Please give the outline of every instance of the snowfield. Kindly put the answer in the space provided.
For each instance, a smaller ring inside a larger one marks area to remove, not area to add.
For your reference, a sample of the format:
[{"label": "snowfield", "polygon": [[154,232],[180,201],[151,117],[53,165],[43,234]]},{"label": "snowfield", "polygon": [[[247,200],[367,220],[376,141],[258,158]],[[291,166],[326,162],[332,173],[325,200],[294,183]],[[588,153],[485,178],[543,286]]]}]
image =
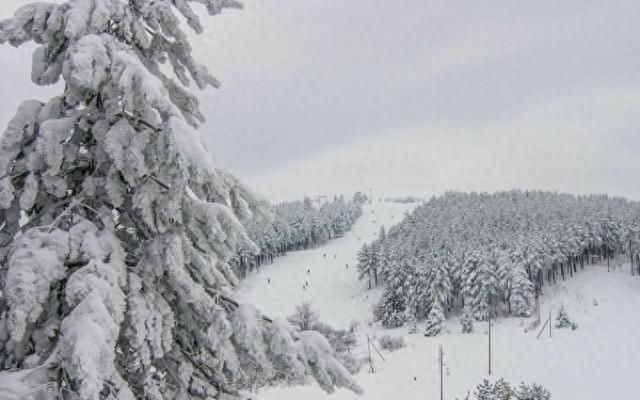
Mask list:
[{"label": "snowfield", "polygon": [[[237,301],[252,303],[268,316],[286,316],[292,313],[295,305],[309,300],[323,321],[337,328],[348,328],[350,323],[354,319],[365,321],[372,318],[371,307],[382,293],[380,289],[372,291],[368,290],[365,282],[357,281],[356,256],[363,243],[368,243],[376,238],[382,224],[387,228],[404,218],[404,213],[413,209],[416,204],[384,203],[377,203],[363,208],[363,215],[342,238],[328,241],[325,245],[305,251],[291,252],[283,257],[276,258],[274,263],[261,266],[259,272],[251,274],[241,282],[237,289],[236,297]],[[302,288],[308,282],[307,290]]]},{"label": "snowfield", "polygon": [[[445,399],[463,399],[488,373],[488,339],[486,322],[475,322],[475,333],[463,335],[456,316],[447,321],[448,333],[430,339],[419,334],[409,334],[405,328],[390,330],[371,324],[373,307],[381,293],[381,289],[367,290],[366,283],[357,280],[356,255],[361,245],[375,238],[382,223],[387,228],[402,219],[404,213],[416,205],[378,202],[364,207],[364,215],[344,237],[329,242],[324,246],[310,250],[290,253],[252,274],[238,286],[236,296],[239,300],[253,303],[269,316],[285,316],[292,313],[295,304],[310,301],[322,320],[338,328],[347,328],[353,319],[359,321],[357,354],[366,358],[367,350],[366,335],[376,338],[384,334],[404,337],[408,346],[394,352],[382,351],[385,362],[374,353],[375,373],[370,373],[366,364],[356,378],[366,392],[361,397],[343,389],[329,396],[315,384],[294,387],[282,386],[261,389],[257,396],[262,400],[303,399],[307,400],[326,399],[344,400],[351,399],[384,400],[439,399],[438,346],[443,345],[445,365]],[[631,276],[627,265],[610,272],[602,265],[589,265],[569,279],[554,286],[545,286],[541,302],[543,324],[551,309],[554,322],[560,305],[564,304],[572,320],[578,324],[578,330],[553,329],[550,339],[548,328],[536,339],[539,328],[526,331],[533,318],[503,318],[492,322],[492,379],[503,377],[514,386],[522,381],[539,383],[547,387],[555,400],[635,399],[639,392],[635,381],[640,363],[640,346],[636,337],[640,331],[640,278]],[[307,280],[308,289],[302,289]]]}]

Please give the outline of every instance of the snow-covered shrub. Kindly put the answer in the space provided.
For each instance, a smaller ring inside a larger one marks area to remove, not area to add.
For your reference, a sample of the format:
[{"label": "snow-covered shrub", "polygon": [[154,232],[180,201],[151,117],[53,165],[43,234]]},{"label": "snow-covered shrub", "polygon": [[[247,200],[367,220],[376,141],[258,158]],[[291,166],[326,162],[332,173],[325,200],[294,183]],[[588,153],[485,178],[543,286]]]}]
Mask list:
[{"label": "snow-covered shrub", "polygon": [[354,354],[349,352],[344,352],[342,353],[337,353],[336,357],[346,369],[350,374],[356,374],[360,372],[363,365],[367,362],[367,358],[358,357]]},{"label": "snow-covered shrub", "polygon": [[484,379],[474,390],[474,398],[477,400],[550,400],[551,396],[548,390],[542,386],[537,384],[526,385],[525,383],[521,383],[517,389],[512,388],[509,383],[502,378],[493,383],[491,383],[488,379]]},{"label": "snow-covered shrub", "polygon": [[321,333],[327,338],[336,357],[352,375],[359,372],[362,366],[366,361],[365,359],[357,357],[351,350],[356,347],[357,341],[355,333],[349,330],[335,329],[323,323],[320,322],[315,325],[313,329]]},{"label": "snow-covered shrub", "polygon": [[363,361],[351,354],[351,350],[356,346],[357,342],[356,336],[354,330],[336,329],[320,321],[318,315],[312,308],[310,302],[304,302],[296,307],[296,312],[287,318],[290,323],[300,331],[313,331],[321,333],[328,341],[335,356],[345,367],[352,374],[359,372]]},{"label": "snow-covered shrub", "polygon": [[404,338],[400,336],[393,336],[386,334],[378,337],[378,342],[381,348],[388,351],[394,351],[399,349],[405,347],[406,344]]},{"label": "snow-covered shrub", "polygon": [[329,342],[336,353],[346,353],[351,351],[355,347],[357,340],[354,332],[342,329],[336,329],[322,322],[317,322],[311,326],[311,329],[322,333],[329,341]]},{"label": "snow-covered shrub", "polygon": [[573,330],[577,329],[577,324],[576,324],[572,321],[571,320],[565,307],[563,303],[558,312],[556,319],[555,327],[558,328],[572,328]]},{"label": "snow-covered shrub", "polygon": [[469,309],[465,308],[460,318],[461,329],[462,333],[472,333],[474,329],[474,319]]},{"label": "snow-covered shrub", "polygon": [[314,326],[319,322],[319,318],[318,314],[314,311],[310,302],[307,301],[295,306],[295,312],[287,318],[290,323],[302,331],[310,330],[314,329]]},{"label": "snow-covered shrub", "polygon": [[528,385],[521,383],[519,387],[514,391],[514,400],[550,400],[551,396],[550,392],[542,386],[534,383],[530,385]]}]

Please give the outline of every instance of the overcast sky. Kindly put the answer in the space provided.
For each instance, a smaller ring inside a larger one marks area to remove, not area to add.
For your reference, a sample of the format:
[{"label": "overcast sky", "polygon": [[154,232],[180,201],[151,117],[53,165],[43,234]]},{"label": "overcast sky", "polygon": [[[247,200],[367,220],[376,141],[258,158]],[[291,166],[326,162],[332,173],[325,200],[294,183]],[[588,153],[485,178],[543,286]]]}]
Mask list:
[{"label": "overcast sky", "polygon": [[[222,82],[222,88],[199,93],[208,122],[200,129],[215,157],[258,192],[273,200],[298,198],[304,195],[329,195],[373,188],[374,195],[435,195],[449,189],[491,191],[515,188],[553,190],[577,193],[605,192],[640,199],[640,1],[594,1],[489,0],[477,1],[388,0],[298,1],[246,0],[244,12],[230,11],[204,21],[206,32],[193,40],[197,55]],[[30,50],[4,46],[0,51],[3,73],[0,77],[0,123],[4,126],[24,97],[50,97],[57,90],[34,88],[29,79]],[[0,17],[8,17],[20,0],[1,0]]]}]

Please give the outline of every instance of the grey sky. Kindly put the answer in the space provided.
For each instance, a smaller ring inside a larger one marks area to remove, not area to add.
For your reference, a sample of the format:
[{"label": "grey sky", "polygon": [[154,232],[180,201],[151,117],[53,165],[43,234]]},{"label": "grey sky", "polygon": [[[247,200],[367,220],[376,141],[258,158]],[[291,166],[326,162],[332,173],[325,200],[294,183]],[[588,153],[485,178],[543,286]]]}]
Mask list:
[{"label": "grey sky", "polygon": [[[194,39],[195,51],[224,85],[220,90],[201,93],[202,107],[208,121],[201,131],[215,156],[258,192],[272,199],[295,198],[305,195],[347,193],[371,187],[379,194],[436,194],[448,189],[491,191],[516,187],[584,193],[601,192],[640,198],[639,176],[640,78],[640,3],[636,1],[506,1],[347,0],[340,2],[309,0],[293,2],[262,0],[245,2],[244,12],[229,12],[205,21],[206,33]],[[6,94],[0,102],[0,123],[5,124],[23,97],[52,91],[37,91],[29,85],[29,51],[3,47],[0,51],[4,74],[0,78],[0,90]],[[2,0],[0,15],[6,17],[20,0]]]}]

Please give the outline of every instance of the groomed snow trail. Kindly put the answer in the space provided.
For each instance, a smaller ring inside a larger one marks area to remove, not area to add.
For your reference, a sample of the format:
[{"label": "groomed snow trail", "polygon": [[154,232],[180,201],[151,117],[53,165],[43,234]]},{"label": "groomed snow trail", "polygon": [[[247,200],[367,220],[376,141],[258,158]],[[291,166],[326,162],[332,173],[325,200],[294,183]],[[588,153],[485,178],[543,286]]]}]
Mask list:
[{"label": "groomed snow trail", "polygon": [[[375,203],[365,208],[363,216],[347,235],[316,249],[294,253],[277,260],[243,282],[238,289],[238,299],[253,302],[268,315],[286,316],[303,300],[310,300],[323,321],[338,327],[346,327],[353,318],[363,322],[357,332],[359,344],[356,354],[366,357],[366,334],[374,338],[383,334],[404,337],[408,346],[393,353],[383,351],[386,363],[375,357],[376,373],[370,374],[366,365],[356,377],[366,393],[360,397],[343,389],[329,396],[314,384],[294,387],[282,386],[262,389],[257,396],[262,400],[326,399],[339,400],[411,400],[440,398],[437,358],[438,345],[443,345],[445,354],[445,399],[462,399],[487,375],[487,324],[476,322],[474,334],[461,335],[459,322],[454,315],[447,323],[449,333],[432,338],[408,334],[405,328],[389,330],[365,323],[372,319],[371,310],[381,292],[366,290],[365,282],[359,282],[355,271],[356,255],[362,243],[373,239],[382,223],[388,228],[414,206],[390,203]],[[545,286],[541,302],[543,322],[551,308],[554,321],[559,305],[564,304],[572,320],[578,324],[578,330],[553,329],[551,339],[547,330],[536,340],[537,330],[524,332],[532,318],[501,318],[496,321],[492,332],[493,373],[490,379],[505,378],[514,386],[522,381],[541,383],[551,391],[553,400],[594,400],[639,398],[636,380],[640,363],[640,344],[637,339],[640,326],[640,278],[629,276],[629,266],[610,272],[603,266],[588,265],[572,277],[553,286]],[[305,280],[309,280],[309,290],[302,289]]]},{"label": "groomed snow trail", "polygon": [[[328,242],[322,246],[304,251],[290,252],[286,256],[277,258],[274,263],[262,265],[257,273],[252,273],[237,287],[236,296],[238,301],[252,303],[268,316],[289,316],[294,310],[294,306],[305,301],[310,301],[314,309],[319,313],[322,320],[337,328],[347,328],[352,320],[371,320],[371,307],[380,292],[367,290],[366,283],[357,280],[356,256],[363,243],[368,243],[376,238],[382,224],[387,228],[404,218],[404,212],[412,210],[416,204],[383,203],[377,202],[363,207],[363,214],[348,232],[342,237]],[[308,288],[302,288],[307,281]]]}]

